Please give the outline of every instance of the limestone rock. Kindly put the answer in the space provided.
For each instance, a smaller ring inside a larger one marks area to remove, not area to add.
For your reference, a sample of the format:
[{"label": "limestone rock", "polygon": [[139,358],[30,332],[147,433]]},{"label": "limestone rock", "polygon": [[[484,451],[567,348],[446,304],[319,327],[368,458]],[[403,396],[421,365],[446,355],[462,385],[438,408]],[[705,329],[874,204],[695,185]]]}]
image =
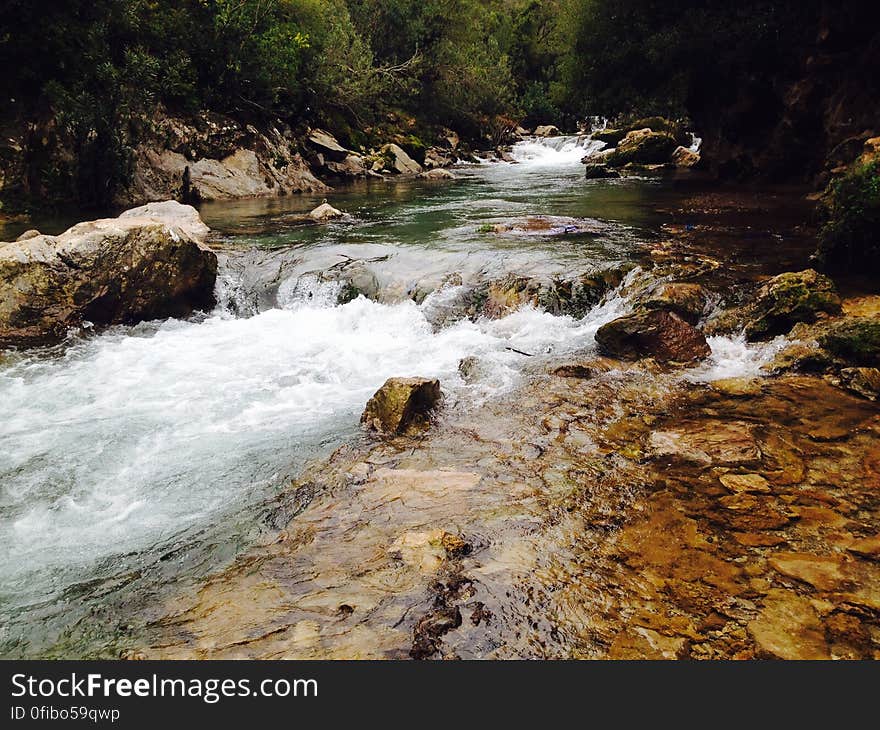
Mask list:
[{"label": "limestone rock", "polygon": [[808,553],[778,553],[770,558],[769,563],[776,570],[784,575],[809,584],[821,591],[833,591],[839,589],[846,581],[846,577],[842,570],[843,560],[841,556],[819,556]]},{"label": "limestone rock", "polygon": [[757,463],[761,457],[761,452],[749,424],[741,422],[728,422],[707,421],[697,424],[688,424],[679,429],[653,432],[649,438],[649,447],[651,455],[655,458],[671,457],[685,461],[708,465],[712,464],[730,466],[752,464]]},{"label": "limestone rock", "polygon": [[840,373],[841,380],[847,389],[870,400],[874,401],[880,398],[880,369],[876,368],[843,368]]},{"label": "limestone rock", "polygon": [[854,317],[841,320],[832,324],[829,328],[819,339],[820,345],[836,357],[858,365],[872,366],[880,365],[880,318],[864,317]]},{"label": "limestone rock", "polygon": [[335,219],[345,217],[345,213],[335,208],[325,200],[317,207],[308,214],[308,217],[317,222],[322,223]]},{"label": "limestone rock", "polygon": [[386,435],[401,434],[412,428],[426,425],[430,413],[438,404],[442,396],[439,381],[435,379],[417,378],[390,378],[367,403],[361,422],[370,429]]},{"label": "limestone rock", "polygon": [[414,160],[399,146],[393,143],[390,143],[383,146],[381,150],[382,154],[389,158],[390,169],[400,174],[417,174],[422,171],[422,167]]},{"label": "limestone rock", "polygon": [[557,127],[553,125],[540,125],[534,130],[534,135],[540,137],[552,137],[559,136],[561,133]]},{"label": "limestone rock", "polygon": [[814,322],[820,313],[839,314],[841,310],[841,301],[831,280],[812,269],[799,272],[786,272],[771,279],[760,288],[753,303],[748,307],[748,319],[745,329],[746,337],[751,341],[766,339],[789,332],[796,323],[803,322]]},{"label": "limestone rock", "polygon": [[345,178],[356,178],[366,176],[366,167],[363,158],[359,155],[349,153],[340,161],[329,161],[324,164],[324,169],[332,175]]},{"label": "limestone rock", "polygon": [[880,559],[880,534],[857,539],[848,546],[847,550],[856,554],[869,558]]},{"label": "limestone rock", "polygon": [[659,361],[687,363],[707,357],[711,351],[703,334],[676,314],[661,310],[650,310],[625,316],[604,325],[596,332],[596,340],[601,351],[609,355],[629,360],[651,357]]},{"label": "limestone rock", "polygon": [[150,319],[189,315],[193,310],[213,307],[217,257],[202,241],[207,230],[194,209],[171,201],[126,212],[117,218],[80,223],[56,237],[43,235],[12,243],[0,243],[0,344],[23,345],[55,341],[63,337],[68,328],[90,322],[96,325],[129,324]]},{"label": "limestone rock", "polygon": [[326,159],[340,161],[346,158],[350,153],[348,150],[341,146],[334,136],[322,129],[312,129],[306,137],[308,144],[325,156]]},{"label": "limestone rock", "polygon": [[40,236],[41,234],[37,229],[31,229],[24,232],[17,237],[16,241],[20,242],[24,241]]}]

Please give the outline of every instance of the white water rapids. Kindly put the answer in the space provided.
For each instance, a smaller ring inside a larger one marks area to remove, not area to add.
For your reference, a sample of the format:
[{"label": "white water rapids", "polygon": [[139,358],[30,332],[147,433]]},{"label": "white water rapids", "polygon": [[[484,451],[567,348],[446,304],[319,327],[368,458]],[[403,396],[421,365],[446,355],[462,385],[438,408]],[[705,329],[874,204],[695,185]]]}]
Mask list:
[{"label": "white water rapids", "polygon": [[[115,328],[97,335],[73,337],[60,348],[12,354],[0,365],[0,397],[5,413],[0,423],[0,605],[21,606],[52,599],[78,581],[88,580],[94,566],[115,556],[149,553],[195,528],[224,521],[224,516],[279,490],[304,461],[355,432],[364,403],[388,376],[438,376],[451,404],[477,401],[512,387],[527,359],[510,348],[540,356],[592,348],[597,327],[626,312],[630,304],[617,296],[579,320],[525,308],[498,320],[460,321],[436,330],[428,316],[455,288],[442,289],[418,304],[408,300],[381,304],[361,297],[339,307],[332,284],[307,285],[298,279],[282,283],[278,306],[249,317],[235,317],[222,308],[204,317]],[[534,180],[545,180],[542,196],[551,196],[555,178],[563,177],[567,196],[581,184],[579,161],[594,143],[576,137],[522,142],[513,150],[517,165],[487,165],[473,174],[490,196],[501,196],[498,180],[514,180],[518,191]],[[713,339],[714,357],[692,377],[706,379],[754,372],[767,355],[733,340]],[[457,371],[460,360],[471,355],[480,359],[484,376],[475,383],[465,383]]]}]

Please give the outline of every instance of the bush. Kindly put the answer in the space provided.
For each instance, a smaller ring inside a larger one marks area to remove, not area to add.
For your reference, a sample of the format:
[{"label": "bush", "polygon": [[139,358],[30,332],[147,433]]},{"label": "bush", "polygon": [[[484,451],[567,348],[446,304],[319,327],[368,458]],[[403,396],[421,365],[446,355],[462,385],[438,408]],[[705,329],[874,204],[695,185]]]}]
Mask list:
[{"label": "bush", "polygon": [[818,258],[820,265],[829,270],[880,271],[880,158],[858,163],[844,175],[830,184],[826,193],[823,209],[825,220],[819,234]]}]

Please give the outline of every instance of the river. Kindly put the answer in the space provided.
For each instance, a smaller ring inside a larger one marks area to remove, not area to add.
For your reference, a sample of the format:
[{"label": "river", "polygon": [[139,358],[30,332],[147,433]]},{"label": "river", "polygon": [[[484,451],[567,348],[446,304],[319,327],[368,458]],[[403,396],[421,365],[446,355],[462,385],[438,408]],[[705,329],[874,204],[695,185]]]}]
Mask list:
[{"label": "river", "polygon": [[[513,149],[516,165],[499,162],[461,166],[454,182],[370,182],[333,193],[331,202],[352,219],[322,227],[301,225],[297,218],[321,200],[307,197],[205,204],[200,212],[213,231],[211,242],[221,255],[217,310],[193,318],[73,333],[60,346],[7,354],[0,361],[0,397],[5,413],[0,430],[0,656],[112,656],[155,617],[165,595],[197,585],[304,507],[288,487],[296,475],[343,443],[360,438],[358,419],[366,399],[390,376],[440,377],[450,410],[466,411],[516,390],[531,356],[555,358],[592,348],[595,329],[628,309],[626,299],[612,296],[581,319],[524,308],[498,319],[445,319],[442,314],[476,283],[512,274],[551,277],[598,270],[636,258],[646,243],[658,240],[664,209],[677,195],[668,183],[653,178],[589,181],[583,179],[584,142],[575,138],[522,142]],[[733,339],[714,338],[712,359],[691,377],[708,379],[755,370],[767,354]],[[587,225],[589,233],[496,235],[485,227],[532,215],[559,216],[558,225]],[[373,292],[339,305],[342,284],[328,279],[326,272],[354,264]],[[460,376],[459,362],[474,355],[489,374],[473,384]]]}]

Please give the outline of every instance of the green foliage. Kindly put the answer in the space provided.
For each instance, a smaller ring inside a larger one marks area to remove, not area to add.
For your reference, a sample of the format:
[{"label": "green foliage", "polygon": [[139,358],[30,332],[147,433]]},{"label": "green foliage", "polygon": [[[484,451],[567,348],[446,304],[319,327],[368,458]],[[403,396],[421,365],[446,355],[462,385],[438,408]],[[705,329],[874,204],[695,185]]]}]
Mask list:
[{"label": "green foliage", "polygon": [[824,267],[831,270],[843,269],[880,271],[880,158],[857,164],[844,175],[830,184],[825,199],[824,207],[825,221],[819,233],[819,258]]}]

